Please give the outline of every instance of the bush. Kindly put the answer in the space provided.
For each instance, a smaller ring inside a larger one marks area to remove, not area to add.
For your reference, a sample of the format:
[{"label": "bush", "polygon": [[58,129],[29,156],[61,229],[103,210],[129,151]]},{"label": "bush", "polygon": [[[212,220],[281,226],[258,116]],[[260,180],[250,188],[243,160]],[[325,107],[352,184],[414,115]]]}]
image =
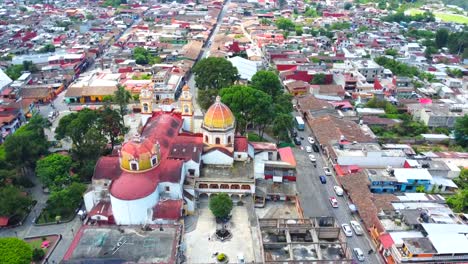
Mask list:
[{"label": "bush", "polygon": [[217,255],[217,260],[220,261],[224,261],[226,259],[226,255],[223,253],[221,253]]},{"label": "bush", "polygon": [[45,251],[42,249],[38,248],[34,248],[32,254],[32,260],[35,261],[40,261],[44,258],[45,254]]}]

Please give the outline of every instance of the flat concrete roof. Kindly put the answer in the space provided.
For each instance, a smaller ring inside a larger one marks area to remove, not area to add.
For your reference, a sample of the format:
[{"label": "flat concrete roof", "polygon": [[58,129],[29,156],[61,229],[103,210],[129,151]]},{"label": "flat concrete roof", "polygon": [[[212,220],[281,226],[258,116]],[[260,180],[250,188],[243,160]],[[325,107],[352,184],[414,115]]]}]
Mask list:
[{"label": "flat concrete roof", "polygon": [[164,264],[175,263],[176,250],[181,230],[181,226],[169,225],[162,225],[162,232],[159,225],[155,226],[151,226],[152,231],[143,231],[141,226],[127,226],[123,227],[115,226],[82,226],[76,235],[64,257],[64,263],[87,263],[88,261],[96,263],[114,261],[137,263],[145,263]]}]

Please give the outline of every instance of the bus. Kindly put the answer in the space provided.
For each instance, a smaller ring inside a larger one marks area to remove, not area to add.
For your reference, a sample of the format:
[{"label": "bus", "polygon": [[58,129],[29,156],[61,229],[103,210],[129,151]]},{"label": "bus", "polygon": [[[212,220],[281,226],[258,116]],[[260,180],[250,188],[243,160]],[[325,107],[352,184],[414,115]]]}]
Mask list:
[{"label": "bus", "polygon": [[300,116],[296,116],[295,119],[296,126],[298,130],[303,131],[304,131],[305,127],[305,124],[303,120]]}]

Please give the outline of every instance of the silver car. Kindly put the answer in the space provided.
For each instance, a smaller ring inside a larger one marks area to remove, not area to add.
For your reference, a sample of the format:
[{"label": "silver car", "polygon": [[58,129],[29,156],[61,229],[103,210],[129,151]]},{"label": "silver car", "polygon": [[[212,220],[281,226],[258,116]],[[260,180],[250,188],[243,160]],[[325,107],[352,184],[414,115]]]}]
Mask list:
[{"label": "silver car", "polygon": [[353,251],[356,256],[356,257],[359,261],[363,262],[365,259],[363,252],[360,248],[353,248]]}]

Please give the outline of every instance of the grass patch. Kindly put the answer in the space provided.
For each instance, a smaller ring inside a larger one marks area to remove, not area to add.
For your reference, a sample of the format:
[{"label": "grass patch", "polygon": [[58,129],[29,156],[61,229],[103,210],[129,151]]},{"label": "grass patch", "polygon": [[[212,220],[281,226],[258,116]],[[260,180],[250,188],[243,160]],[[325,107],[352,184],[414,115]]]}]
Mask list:
[{"label": "grass patch", "polygon": [[[468,24],[468,17],[463,15],[447,13],[439,12],[433,12],[435,17],[445,22],[451,22],[463,24]],[[406,11],[411,15],[415,15],[424,13],[425,12],[419,9],[410,9]]]},{"label": "grass patch", "polygon": [[[37,219],[36,218],[36,223],[39,224],[47,224],[56,223],[56,215],[53,214],[46,209],[48,208],[45,208],[41,213]],[[65,215],[61,215],[61,222],[66,222],[70,220],[74,217],[75,212],[73,211],[69,214]]]},{"label": "grass patch", "polygon": [[293,143],[289,142],[281,142],[278,144],[278,148],[289,147],[295,147],[297,146]]},{"label": "grass patch", "polygon": [[261,138],[258,134],[251,132],[247,133],[247,135],[248,141],[257,142],[267,142],[269,141],[262,137]]}]

